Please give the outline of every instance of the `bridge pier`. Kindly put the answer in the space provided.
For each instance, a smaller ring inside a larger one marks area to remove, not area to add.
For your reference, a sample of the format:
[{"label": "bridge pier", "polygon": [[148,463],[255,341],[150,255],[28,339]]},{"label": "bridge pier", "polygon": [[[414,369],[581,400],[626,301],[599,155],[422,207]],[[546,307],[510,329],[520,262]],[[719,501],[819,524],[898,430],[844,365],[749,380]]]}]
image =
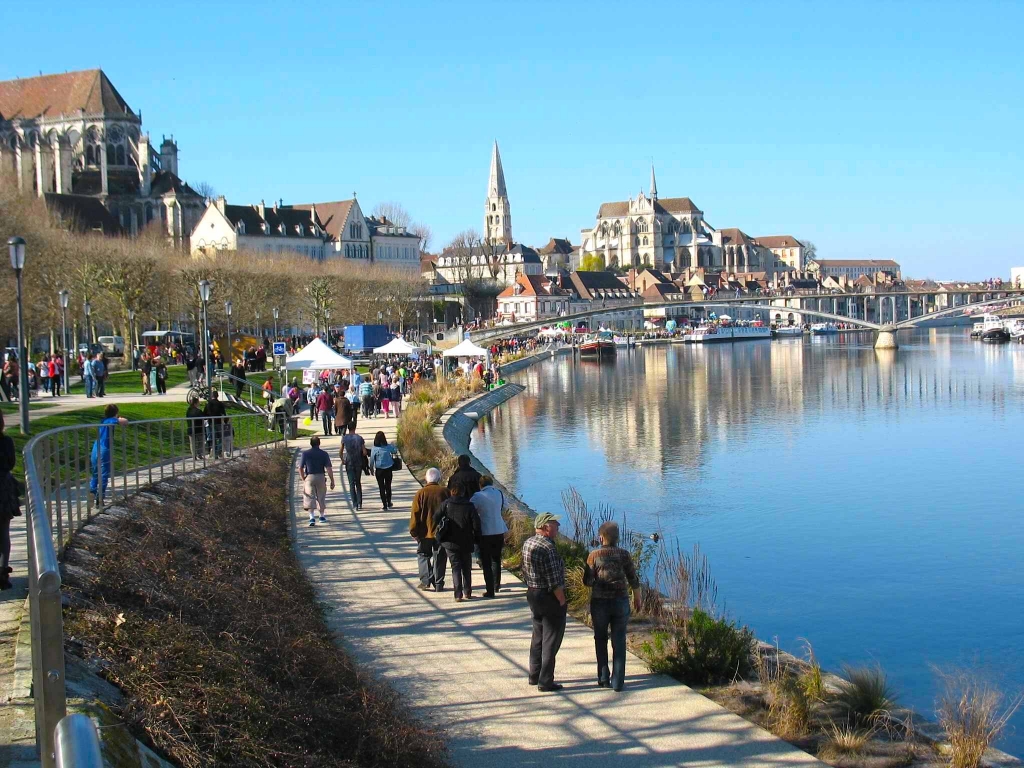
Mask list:
[{"label": "bridge pier", "polygon": [[898,349],[898,345],[896,337],[897,328],[893,325],[883,325],[879,330],[875,340],[874,347],[877,350],[894,350]]}]

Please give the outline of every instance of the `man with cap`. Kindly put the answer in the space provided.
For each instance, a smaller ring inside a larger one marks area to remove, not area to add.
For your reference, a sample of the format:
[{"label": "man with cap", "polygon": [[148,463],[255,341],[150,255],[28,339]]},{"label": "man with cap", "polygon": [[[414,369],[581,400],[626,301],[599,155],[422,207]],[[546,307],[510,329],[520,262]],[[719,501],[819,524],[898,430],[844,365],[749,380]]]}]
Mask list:
[{"label": "man with cap", "polygon": [[529,682],[543,692],[560,691],[563,686],[554,682],[555,658],[563,639],[566,621],[565,576],[564,563],[554,543],[560,525],[557,517],[550,513],[540,513],[534,519],[535,535],[524,543],[522,551],[522,572],[528,587],[527,596],[532,614],[532,636],[529,663]]}]

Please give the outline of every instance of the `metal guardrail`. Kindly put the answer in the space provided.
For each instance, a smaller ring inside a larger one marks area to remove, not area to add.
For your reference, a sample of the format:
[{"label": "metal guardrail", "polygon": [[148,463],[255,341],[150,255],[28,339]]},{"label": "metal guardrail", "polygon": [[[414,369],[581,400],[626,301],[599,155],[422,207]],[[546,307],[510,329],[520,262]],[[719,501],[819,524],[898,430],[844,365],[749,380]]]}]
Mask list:
[{"label": "metal guardrail", "polygon": [[109,501],[126,498],[153,483],[228,460],[241,452],[264,449],[282,442],[287,446],[287,430],[278,430],[265,414],[249,413],[226,416],[218,423],[209,419],[159,419],[116,424],[100,424],[63,427],[46,431],[33,438],[24,448],[24,461],[33,685],[37,747],[43,768],[56,767],[56,741],[63,738],[64,766],[92,764],[65,761],[86,751],[87,728],[71,723],[58,733],[58,724],[67,719],[61,590],[59,558],[70,538]]},{"label": "metal guardrail", "polygon": [[[241,385],[248,393],[249,406],[253,409],[261,408],[269,410],[269,404],[282,396],[277,390],[270,390],[271,399],[267,401],[263,396],[262,384],[257,385],[248,380],[237,377],[224,370],[218,370],[214,373],[215,385],[219,383],[219,390],[221,394],[225,394],[225,381],[228,388],[234,391]],[[260,374],[265,382],[266,375]],[[243,398],[236,395],[236,399],[242,400]]]},{"label": "metal guardrail", "polygon": [[91,719],[85,714],[73,714],[65,717],[58,723],[55,733],[55,763],[58,768],[102,768],[103,762],[98,733]]}]

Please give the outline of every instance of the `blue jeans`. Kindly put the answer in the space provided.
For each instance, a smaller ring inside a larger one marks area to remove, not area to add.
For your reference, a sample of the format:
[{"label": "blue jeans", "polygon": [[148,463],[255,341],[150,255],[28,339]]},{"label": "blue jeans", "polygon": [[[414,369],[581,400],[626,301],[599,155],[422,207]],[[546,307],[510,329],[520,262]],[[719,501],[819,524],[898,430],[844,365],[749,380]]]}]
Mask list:
[{"label": "blue jeans", "polygon": [[[614,690],[621,690],[624,684],[626,656],[626,632],[628,619],[630,615],[630,604],[628,596],[619,598],[595,598],[591,600],[590,608],[594,630],[598,678],[598,682],[609,682]],[[608,651],[609,625],[613,652],[612,670],[609,676]]]},{"label": "blue jeans", "polygon": [[85,384],[86,394],[88,398],[93,398],[95,391],[96,381],[94,377],[90,376],[85,376],[84,379]]}]

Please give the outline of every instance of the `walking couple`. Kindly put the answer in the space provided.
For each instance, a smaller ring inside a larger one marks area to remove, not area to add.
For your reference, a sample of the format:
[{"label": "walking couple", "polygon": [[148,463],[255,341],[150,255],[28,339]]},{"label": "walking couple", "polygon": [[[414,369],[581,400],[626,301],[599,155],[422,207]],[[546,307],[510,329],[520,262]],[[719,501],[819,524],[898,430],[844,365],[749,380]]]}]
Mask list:
[{"label": "walking couple", "polygon": [[[598,685],[621,691],[624,685],[627,623],[630,613],[629,588],[633,589],[633,607],[639,608],[640,583],[630,554],[618,546],[619,532],[617,523],[609,521],[599,527],[601,546],[588,555],[584,573],[584,583],[592,588],[590,609],[594,630]],[[532,613],[533,627],[529,661],[529,682],[543,692],[558,691],[564,687],[554,681],[555,659],[564,635],[566,620],[565,573],[564,563],[555,546],[560,525],[557,517],[549,513],[540,513],[534,518],[535,535],[524,543],[522,553],[522,570],[527,586],[527,598]],[[612,665],[609,670],[608,651],[609,633],[613,651]]]}]

